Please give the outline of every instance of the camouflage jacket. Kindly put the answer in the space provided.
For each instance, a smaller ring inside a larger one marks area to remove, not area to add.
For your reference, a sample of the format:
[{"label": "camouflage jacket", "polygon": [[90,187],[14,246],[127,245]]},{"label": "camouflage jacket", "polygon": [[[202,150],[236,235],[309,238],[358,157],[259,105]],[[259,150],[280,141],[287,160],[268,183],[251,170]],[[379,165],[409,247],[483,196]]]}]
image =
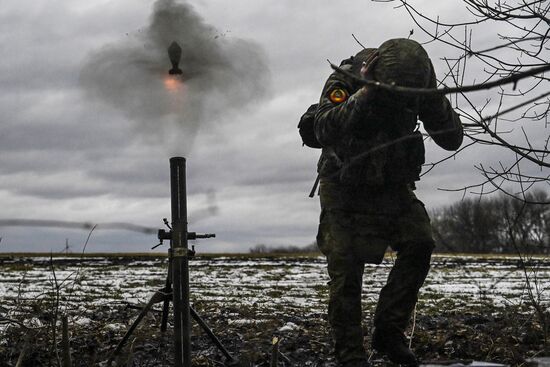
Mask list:
[{"label": "camouflage jacket", "polygon": [[[314,127],[316,138],[324,148],[318,165],[318,171],[322,180],[352,185],[384,186],[389,184],[412,183],[417,180],[424,160],[424,148],[422,135],[417,129],[419,117],[424,124],[424,128],[437,144],[447,150],[456,150],[460,147],[463,137],[463,129],[458,115],[452,108],[448,99],[443,96],[437,96],[426,98],[414,97],[406,103],[401,100],[391,102],[377,97],[380,91],[375,91],[375,98],[367,100],[364,91],[349,78],[335,71],[325,83],[315,117]],[[361,61],[359,54],[342,62],[341,67],[359,76],[359,72]],[[428,87],[436,87],[435,74],[431,65],[431,75]],[[363,54],[363,58],[376,49],[368,49]]]}]

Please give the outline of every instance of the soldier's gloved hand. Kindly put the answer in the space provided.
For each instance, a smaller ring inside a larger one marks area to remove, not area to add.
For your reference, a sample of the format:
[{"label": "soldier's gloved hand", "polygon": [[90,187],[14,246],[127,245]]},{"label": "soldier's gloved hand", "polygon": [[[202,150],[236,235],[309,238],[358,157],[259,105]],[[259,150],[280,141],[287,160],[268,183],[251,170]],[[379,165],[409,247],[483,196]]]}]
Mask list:
[{"label": "soldier's gloved hand", "polygon": [[420,119],[424,122],[424,126],[430,130],[438,130],[444,126],[446,121],[449,120],[452,109],[448,100],[444,96],[440,95],[436,95],[432,96],[426,97],[421,101],[419,115]]},{"label": "soldier's gloved hand", "polygon": [[[374,88],[366,86],[363,86],[350,97],[349,102],[353,107],[356,116],[360,116],[368,113],[370,106],[370,102],[372,101],[374,94]],[[374,80],[374,68],[378,60],[379,53],[376,51],[371,54],[362,64],[360,71],[360,75],[366,80]],[[347,130],[352,130],[354,126],[361,123],[362,119],[360,118],[351,118],[347,120],[345,128]]]},{"label": "soldier's gloved hand", "polygon": [[[378,61],[379,57],[379,52],[377,51],[371,54],[363,63],[360,70],[360,74],[364,80],[374,80],[374,69]],[[373,98],[374,88],[366,86],[364,86],[358,91],[361,102],[368,102]]]},{"label": "soldier's gloved hand", "polygon": [[[449,119],[450,107],[448,100],[442,94],[433,94],[421,98],[419,112],[420,118],[424,123],[425,127],[431,130],[438,130],[445,121]],[[437,81],[433,65],[430,64],[431,72],[430,78],[426,87],[432,89],[437,88]]]}]

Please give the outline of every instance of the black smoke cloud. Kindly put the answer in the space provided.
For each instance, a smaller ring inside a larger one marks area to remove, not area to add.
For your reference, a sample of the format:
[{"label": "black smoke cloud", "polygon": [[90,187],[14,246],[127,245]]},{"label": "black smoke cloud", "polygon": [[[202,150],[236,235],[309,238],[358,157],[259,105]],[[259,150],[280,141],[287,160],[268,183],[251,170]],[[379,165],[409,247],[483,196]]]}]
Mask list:
[{"label": "black smoke cloud", "polygon": [[[149,25],[134,35],[92,52],[85,63],[80,80],[86,92],[91,96],[120,110],[130,119],[136,123],[137,130],[149,136],[160,137],[164,143],[177,144],[177,153],[188,154],[194,138],[201,126],[241,111],[249,105],[262,99],[268,92],[270,80],[266,59],[262,47],[250,41],[222,35],[213,27],[206,23],[188,3],[178,3],[172,0],[158,0],[154,5]],[[182,47],[182,58],[180,64],[183,73],[182,77],[171,77],[167,72],[171,66],[167,54],[167,48],[174,40]]]}]

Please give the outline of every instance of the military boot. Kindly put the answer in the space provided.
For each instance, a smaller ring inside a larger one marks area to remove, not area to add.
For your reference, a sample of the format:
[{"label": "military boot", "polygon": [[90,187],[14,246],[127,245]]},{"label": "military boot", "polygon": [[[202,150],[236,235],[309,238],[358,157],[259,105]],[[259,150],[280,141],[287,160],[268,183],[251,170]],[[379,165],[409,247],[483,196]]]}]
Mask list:
[{"label": "military boot", "polygon": [[405,335],[400,331],[396,329],[387,329],[375,328],[373,335],[372,344],[373,348],[379,352],[386,355],[393,363],[411,366],[417,366],[419,365],[415,355],[409,348],[407,344]]}]

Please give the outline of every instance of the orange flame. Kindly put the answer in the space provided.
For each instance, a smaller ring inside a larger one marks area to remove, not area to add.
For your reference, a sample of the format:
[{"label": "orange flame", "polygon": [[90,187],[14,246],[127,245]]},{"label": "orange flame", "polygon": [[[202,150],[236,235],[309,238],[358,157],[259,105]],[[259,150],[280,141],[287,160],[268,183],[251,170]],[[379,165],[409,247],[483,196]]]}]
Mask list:
[{"label": "orange flame", "polygon": [[181,87],[181,82],[177,77],[167,76],[164,80],[164,85],[166,89],[170,92],[177,92]]}]

